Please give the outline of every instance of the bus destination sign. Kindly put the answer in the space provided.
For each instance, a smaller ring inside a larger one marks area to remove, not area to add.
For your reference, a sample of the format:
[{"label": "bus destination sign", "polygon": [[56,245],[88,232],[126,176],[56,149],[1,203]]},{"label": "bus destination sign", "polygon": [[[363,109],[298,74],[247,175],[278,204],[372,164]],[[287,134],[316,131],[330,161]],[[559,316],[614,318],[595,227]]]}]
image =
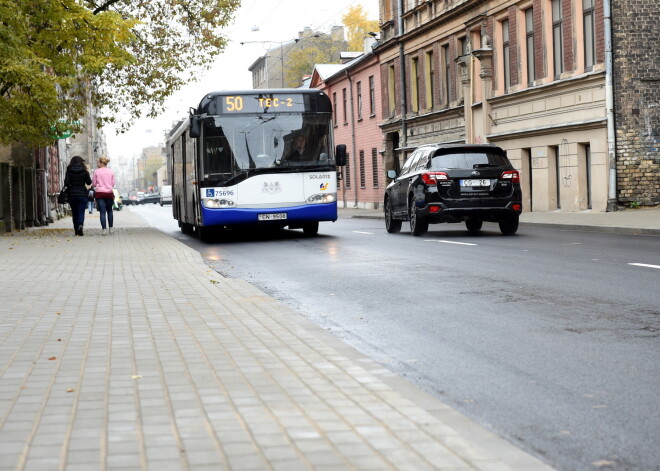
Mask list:
[{"label": "bus destination sign", "polygon": [[304,111],[304,101],[302,95],[272,94],[246,94],[242,95],[234,95],[222,96],[222,107],[223,113],[256,113],[279,112],[300,112]]}]

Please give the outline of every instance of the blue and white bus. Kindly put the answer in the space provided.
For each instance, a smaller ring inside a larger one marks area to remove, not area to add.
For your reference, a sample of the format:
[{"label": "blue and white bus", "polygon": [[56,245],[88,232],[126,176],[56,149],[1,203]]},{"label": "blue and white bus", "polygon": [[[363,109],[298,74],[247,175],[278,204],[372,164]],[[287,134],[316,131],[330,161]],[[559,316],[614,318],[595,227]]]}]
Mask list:
[{"label": "blue and white bus", "polygon": [[172,130],[168,139],[168,164],[172,188],[173,215],[184,233],[198,233],[201,239],[207,239],[214,229],[253,224],[304,229],[305,235],[317,235],[320,221],[335,221],[337,217],[337,166],[346,165],[346,146],[340,145],[333,149],[331,103],[326,93],[313,89],[275,89],[271,90],[229,91],[208,93],[201,101],[197,109],[191,109],[190,116]]}]

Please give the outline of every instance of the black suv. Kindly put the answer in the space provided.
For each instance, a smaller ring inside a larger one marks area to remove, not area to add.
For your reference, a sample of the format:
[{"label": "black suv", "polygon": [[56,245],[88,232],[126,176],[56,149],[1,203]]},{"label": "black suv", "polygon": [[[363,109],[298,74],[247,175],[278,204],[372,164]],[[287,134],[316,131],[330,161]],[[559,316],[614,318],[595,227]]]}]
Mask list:
[{"label": "black suv", "polygon": [[430,223],[456,223],[465,222],[468,232],[475,234],[480,231],[483,221],[498,222],[502,233],[508,235],[517,232],[522,205],[522,196],[519,173],[509,161],[504,150],[494,145],[454,145],[432,144],[418,147],[404,164],[399,175],[393,170],[388,171],[388,177],[394,180],[385,189],[384,206],[386,228],[389,233],[399,232],[403,221],[409,221],[412,235],[420,235],[426,232]]}]

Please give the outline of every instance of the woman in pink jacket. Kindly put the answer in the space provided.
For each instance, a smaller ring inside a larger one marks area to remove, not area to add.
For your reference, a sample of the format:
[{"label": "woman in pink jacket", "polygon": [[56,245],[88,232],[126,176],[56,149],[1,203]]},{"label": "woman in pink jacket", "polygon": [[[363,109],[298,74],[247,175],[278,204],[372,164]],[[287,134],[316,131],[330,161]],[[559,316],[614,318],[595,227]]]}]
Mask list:
[{"label": "woman in pink jacket", "polygon": [[[113,234],[113,208],[114,196],[113,189],[115,185],[115,176],[112,170],[106,167],[110,160],[102,156],[98,161],[98,167],[94,172],[92,182],[94,187],[96,200],[100,214],[100,220],[102,227],[102,236],[108,235],[107,225],[109,228],[109,233]],[[107,215],[107,224],[106,221],[106,213]]]}]

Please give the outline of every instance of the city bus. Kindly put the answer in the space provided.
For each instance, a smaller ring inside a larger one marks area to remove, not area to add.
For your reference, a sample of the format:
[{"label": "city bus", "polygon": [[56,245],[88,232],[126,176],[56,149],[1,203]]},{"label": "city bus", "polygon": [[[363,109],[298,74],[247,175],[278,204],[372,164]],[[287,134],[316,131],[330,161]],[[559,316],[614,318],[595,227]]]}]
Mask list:
[{"label": "city bus", "polygon": [[228,91],[209,93],[202,98],[197,109],[191,109],[188,118],[180,122],[168,135],[167,152],[172,190],[172,213],[183,233],[197,233],[202,240],[207,239],[219,229],[248,225],[300,229],[308,236],[317,235],[320,221],[337,221],[337,166],[346,165],[346,145],[333,146],[331,101],[326,94],[317,89],[273,89],[269,90]]}]

